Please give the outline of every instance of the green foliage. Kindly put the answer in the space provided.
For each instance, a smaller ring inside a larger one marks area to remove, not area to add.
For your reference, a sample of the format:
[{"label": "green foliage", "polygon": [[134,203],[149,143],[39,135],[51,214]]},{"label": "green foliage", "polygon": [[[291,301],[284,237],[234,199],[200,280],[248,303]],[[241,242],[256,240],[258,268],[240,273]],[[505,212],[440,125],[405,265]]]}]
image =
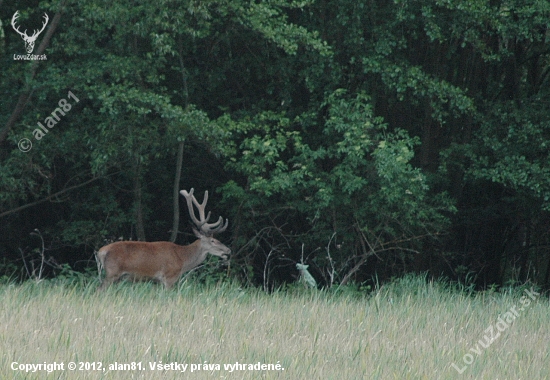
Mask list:
[{"label": "green foliage", "polygon": [[59,272],[53,282],[60,285],[67,286],[77,286],[86,288],[87,287],[92,288],[90,287],[98,286],[97,275],[97,271],[95,268],[91,267],[86,268],[83,272],[73,270],[68,264],[62,264]]},{"label": "green foliage", "polygon": [[[513,279],[524,283],[533,268],[549,268],[547,225],[550,217],[549,97],[549,54],[550,4],[542,0],[511,0],[506,2],[429,0],[359,1],[290,1],[216,0],[205,2],[164,0],[107,2],[103,0],[65,1],[60,22],[46,50],[48,61],[30,62],[13,60],[13,55],[22,52],[22,41],[6,21],[19,9],[21,27],[31,30],[45,11],[53,21],[59,2],[41,2],[39,6],[18,0],[0,8],[0,64],[0,136],[22,95],[29,95],[21,114],[0,145],[0,249],[13,260],[19,259],[19,248],[32,252],[29,232],[40,227],[53,256],[76,261],[107,238],[135,238],[142,224],[148,240],[167,240],[172,210],[172,191],[178,146],[185,141],[181,187],[222,191],[225,208],[212,207],[230,220],[240,275],[263,285],[265,272],[288,272],[277,282],[292,282],[296,262],[311,264],[329,285],[335,280],[362,281],[372,273],[363,260],[376,254],[387,278],[412,269],[411,252],[438,274],[450,270],[456,279],[466,274],[486,285],[505,283],[512,272],[522,273]],[[70,92],[80,99],[40,141],[32,133]],[[23,154],[16,146],[23,136],[33,141],[32,151]],[[358,278],[347,278],[359,264]],[[431,238],[449,233],[446,242]],[[68,259],[63,245],[74,247]],[[550,277],[538,271],[539,282]]]},{"label": "green foliage", "polygon": [[191,283],[199,284],[203,284],[209,287],[228,282],[227,270],[223,270],[228,264],[223,262],[217,257],[209,255],[203,264],[198,268],[184,275],[184,280],[180,280],[180,286],[187,286]]},{"label": "green foliage", "polygon": [[550,151],[549,147],[550,135],[550,128],[549,109],[540,102],[541,108],[535,112],[521,108],[509,103],[496,106],[477,133],[474,141],[466,147],[466,153],[469,163],[466,173],[473,178],[485,180],[500,184],[528,198],[535,198],[544,210],[550,211]]},{"label": "green foliage", "polygon": [[[230,154],[227,167],[245,176],[246,182],[240,185],[233,181],[222,187],[225,199],[236,207],[234,212],[245,208],[241,216],[257,229],[264,224],[276,223],[276,227],[284,229],[287,223],[292,246],[303,242],[307,244],[323,244],[335,232],[345,243],[337,258],[337,266],[344,269],[350,257],[360,254],[361,241],[371,245],[372,253],[387,249],[387,244],[395,249],[412,246],[396,244],[397,240],[414,239],[426,233],[435,234],[446,225],[447,220],[441,212],[454,210],[447,197],[428,197],[429,189],[425,176],[410,164],[417,141],[402,130],[389,133],[380,118],[374,117],[368,98],[361,94],[352,99],[340,90],[328,97],[323,106],[328,111],[323,126],[314,128],[322,131],[322,139],[304,134],[305,127],[299,118],[291,122],[284,117],[264,114],[252,121],[231,122],[229,128],[234,135],[240,129],[242,142],[238,148],[230,147],[226,152]],[[283,209],[290,210],[286,217],[280,214]],[[256,125],[255,134],[250,125]]]},{"label": "green foliage", "polygon": [[312,32],[303,27],[288,22],[286,14],[284,13],[284,9],[295,8],[302,10],[304,7],[313,3],[313,1],[309,0],[307,1],[282,1],[262,2],[258,3],[247,1],[229,1],[225,4],[228,8],[227,11],[232,12],[239,16],[240,23],[249,27],[256,32],[260,33],[267,41],[271,41],[281,48],[288,54],[296,54],[300,44],[316,50],[323,54],[329,54],[329,49],[325,41],[319,41],[317,32]]},{"label": "green foliage", "polygon": [[[33,112],[23,113],[20,124],[9,133],[10,150],[2,154],[0,162],[0,203],[6,210],[34,200],[43,199],[61,189],[82,183],[92,178],[104,179],[92,184],[98,187],[80,193],[68,212],[72,216],[56,225],[65,242],[75,243],[102,240],[96,235],[133,237],[136,209],[141,208],[146,219],[154,212],[147,203],[153,190],[147,189],[148,177],[162,178],[171,173],[171,166],[163,176],[158,174],[159,168],[175,155],[179,141],[198,140],[216,155],[216,148],[227,136],[216,123],[212,123],[207,113],[189,102],[189,97],[202,89],[204,72],[192,67],[191,59],[203,45],[218,41],[221,29],[228,39],[230,31],[237,29],[238,33],[255,32],[257,41],[267,41],[291,54],[305,44],[316,50],[327,51],[326,46],[311,32],[302,27],[288,22],[285,9],[303,9],[307,2],[256,3],[245,1],[217,1],[206,4],[192,2],[180,3],[168,0],[152,3],[126,1],[108,4],[101,0],[89,0],[82,2],[68,1],[64,10],[62,27],[57,30],[48,51],[49,59],[30,86],[40,89],[33,105]],[[81,100],[40,142],[30,136],[38,121],[42,121],[56,106],[60,98],[67,98],[67,88]],[[25,66],[12,63],[2,76],[6,85],[15,78],[24,78]],[[23,155],[16,146],[21,137],[31,137],[33,150]],[[126,200],[139,184],[143,192],[143,204]],[[55,4],[43,4],[43,11],[57,12]],[[8,115],[12,107],[2,102],[2,114]],[[22,21],[26,21],[27,11],[22,11]],[[206,91],[215,90],[210,82]],[[195,95],[193,99],[200,101],[201,97]],[[54,174],[59,171],[63,173],[61,177]],[[171,191],[161,194],[165,198]],[[0,116],[0,123],[7,121]]]},{"label": "green foliage", "polygon": [[0,284],[8,284],[14,282],[18,277],[18,273],[20,268],[12,262],[9,261],[4,257],[0,263]]}]

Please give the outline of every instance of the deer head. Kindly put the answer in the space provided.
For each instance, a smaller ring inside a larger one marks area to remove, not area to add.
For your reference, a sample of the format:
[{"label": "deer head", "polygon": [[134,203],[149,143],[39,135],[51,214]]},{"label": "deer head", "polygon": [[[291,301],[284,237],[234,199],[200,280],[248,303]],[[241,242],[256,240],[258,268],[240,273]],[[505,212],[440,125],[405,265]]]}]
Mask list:
[{"label": "deer head", "polygon": [[11,24],[14,30],[22,37],[25,42],[25,46],[27,53],[31,54],[34,49],[35,42],[39,35],[45,28],[49,20],[49,16],[45,13],[43,17],[45,18],[42,27],[39,31],[35,30],[32,36],[28,36],[25,31],[21,33],[16,25],[16,20],[19,16],[19,11],[16,11],[12,18]]},{"label": "deer head", "polygon": [[[181,190],[180,193],[186,199],[189,212],[191,218],[196,227],[193,230],[195,236],[201,240],[201,246],[211,254],[226,259],[230,251],[227,247],[217,240],[213,238],[213,234],[224,232],[228,225],[228,220],[227,218],[224,225],[221,215],[217,222],[213,223],[207,223],[211,215],[210,211],[205,218],[205,209],[208,198],[208,191],[206,191],[202,203],[199,203],[195,197],[193,196],[194,188],[192,188],[189,193],[185,190]],[[199,218],[197,220],[193,206],[194,204],[199,212]]]}]

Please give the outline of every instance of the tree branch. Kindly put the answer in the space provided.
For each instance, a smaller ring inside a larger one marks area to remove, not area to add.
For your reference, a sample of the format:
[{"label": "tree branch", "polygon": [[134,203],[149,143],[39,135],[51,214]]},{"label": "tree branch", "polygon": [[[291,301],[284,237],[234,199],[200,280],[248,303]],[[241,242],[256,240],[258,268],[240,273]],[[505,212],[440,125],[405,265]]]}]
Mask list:
[{"label": "tree branch", "polygon": [[40,200],[26,204],[10,210],[0,213],[0,218],[7,215],[18,212],[33,206],[49,201],[58,196],[73,190],[84,186],[99,179],[105,178],[105,175],[100,177],[95,177],[91,179],[80,184],[69,187],[48,196]]}]

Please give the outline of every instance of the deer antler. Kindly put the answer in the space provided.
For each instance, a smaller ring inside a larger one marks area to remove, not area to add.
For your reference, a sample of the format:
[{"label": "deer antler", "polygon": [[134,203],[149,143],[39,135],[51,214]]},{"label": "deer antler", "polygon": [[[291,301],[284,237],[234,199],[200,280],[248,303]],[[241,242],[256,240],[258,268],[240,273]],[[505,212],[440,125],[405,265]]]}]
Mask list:
[{"label": "deer antler", "polygon": [[43,23],[42,27],[39,32],[35,30],[32,37],[39,35],[45,28],[46,27],[49,20],[49,18],[47,14],[46,13],[42,16],[46,19],[45,20]]},{"label": "deer antler", "polygon": [[16,20],[19,16],[19,11],[16,11],[13,16],[12,19],[11,24],[14,30],[24,38],[29,36],[26,35],[26,29],[25,32],[20,32],[18,28],[15,23],[16,23]]},{"label": "deer antler", "polygon": [[[190,216],[193,222],[197,227],[203,235],[210,236],[216,233],[220,233],[226,230],[228,224],[228,220],[227,218],[225,224],[222,225],[223,221],[223,217],[220,216],[217,222],[213,223],[207,223],[209,219],[211,214],[209,211],[205,218],[205,209],[208,198],[208,191],[205,191],[203,202],[199,204],[199,203],[193,195],[194,189],[192,187],[189,193],[185,190],[181,190],[180,194],[184,196],[186,199]],[[199,211],[199,219],[196,218],[195,213],[193,207],[193,203]]]},{"label": "deer antler", "polygon": [[46,19],[43,23],[42,27],[39,31],[35,29],[32,36],[28,36],[26,33],[26,28],[24,32],[20,32],[19,28],[16,25],[16,19],[20,16],[19,11],[16,11],[12,18],[11,24],[13,28],[23,39],[25,41],[27,52],[31,53],[34,48],[35,41],[40,33],[44,30],[47,25],[49,18],[46,13],[42,16]]}]

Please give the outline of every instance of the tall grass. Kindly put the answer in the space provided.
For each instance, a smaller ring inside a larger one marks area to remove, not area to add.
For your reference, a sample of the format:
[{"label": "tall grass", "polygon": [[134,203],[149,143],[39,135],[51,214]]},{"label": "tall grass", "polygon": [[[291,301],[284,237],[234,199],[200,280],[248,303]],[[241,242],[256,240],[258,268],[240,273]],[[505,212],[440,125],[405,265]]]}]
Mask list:
[{"label": "tall grass", "polygon": [[[235,285],[198,286],[184,281],[177,290],[167,291],[153,284],[119,284],[102,293],[95,293],[96,284],[80,285],[47,282],[0,286],[0,378],[38,379],[46,378],[65,379],[103,378],[124,379],[141,378],[183,379],[456,379],[546,379],[550,371],[549,301],[544,295],[535,297],[486,349],[478,344],[488,327],[498,322],[498,317],[520,303],[521,291],[470,295],[418,277],[408,277],[385,286],[366,297],[317,291],[263,293],[253,289],[242,289]],[[65,363],[64,371],[29,373],[11,370],[12,363]],[[224,370],[224,364],[248,363],[280,364],[284,371],[239,370],[231,372]],[[71,362],[101,362],[106,371],[69,371],[66,366]],[[189,364],[185,374],[174,370],[150,370],[149,362]],[[109,363],[141,363],[143,370],[109,371]],[[190,374],[190,364],[220,364],[220,370],[197,370]]]}]

